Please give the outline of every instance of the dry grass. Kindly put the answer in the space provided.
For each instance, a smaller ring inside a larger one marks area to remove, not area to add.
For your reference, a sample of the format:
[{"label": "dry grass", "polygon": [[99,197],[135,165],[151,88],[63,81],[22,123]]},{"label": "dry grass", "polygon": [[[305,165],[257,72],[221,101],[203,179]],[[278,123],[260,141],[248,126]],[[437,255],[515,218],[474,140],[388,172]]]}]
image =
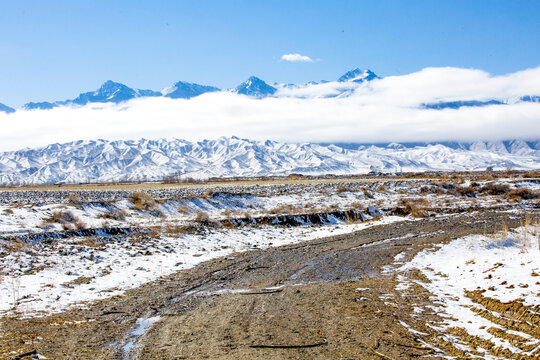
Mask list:
[{"label": "dry grass", "polygon": [[481,187],[480,191],[485,194],[492,195],[502,195],[508,193],[511,189],[509,185],[505,184],[490,182]]},{"label": "dry grass", "polygon": [[369,199],[373,199],[374,197],[374,196],[371,191],[367,189],[364,187],[361,188],[361,189],[365,197]]},{"label": "dry grass", "polygon": [[276,215],[288,215],[301,213],[304,209],[297,207],[293,205],[287,204],[289,205],[281,205],[272,209],[268,210],[267,214]]},{"label": "dry grass", "polygon": [[346,192],[350,192],[352,191],[350,187],[346,185],[342,185],[338,187],[336,191],[338,194],[341,193]]},{"label": "dry grass", "polygon": [[520,188],[511,191],[506,194],[506,197],[510,199],[531,200],[535,199],[538,197],[538,193],[526,188]]},{"label": "dry grass", "polygon": [[187,233],[186,228],[187,227],[176,224],[169,224],[165,226],[164,226],[162,230],[162,231],[165,235],[172,236],[177,236],[182,235]]},{"label": "dry grass", "polygon": [[399,199],[398,206],[401,207],[403,212],[417,218],[427,217],[429,215],[429,211],[430,204],[428,200],[421,198],[407,198],[403,199]]},{"label": "dry grass", "polygon": [[189,207],[185,205],[182,205],[177,208],[179,209],[177,209],[180,214],[189,214],[191,211]]},{"label": "dry grass", "polygon": [[129,199],[133,204],[132,209],[140,211],[147,211],[155,209],[156,205],[156,202],[150,195],[143,191],[139,191],[130,195]]},{"label": "dry grass", "polygon": [[222,224],[218,221],[214,219],[210,218],[210,217],[207,212],[202,211],[198,211],[195,216],[195,221],[201,224],[202,225],[212,227],[222,227]]},{"label": "dry grass", "polygon": [[77,242],[76,244],[82,246],[90,248],[98,248],[104,245],[95,238],[93,237],[88,237],[90,238],[85,238]]},{"label": "dry grass", "polygon": [[8,240],[10,241],[6,241],[3,245],[5,250],[9,253],[30,252],[31,248],[29,244],[23,241],[19,240]]},{"label": "dry grass", "polygon": [[73,213],[69,211],[56,211],[52,213],[52,215],[44,220],[44,224],[60,224],[64,230],[76,230],[81,229],[87,226],[77,217]]},{"label": "dry grass", "polygon": [[125,210],[116,209],[114,210],[110,210],[98,216],[99,218],[116,220],[117,221],[125,221],[126,218],[128,214]]}]

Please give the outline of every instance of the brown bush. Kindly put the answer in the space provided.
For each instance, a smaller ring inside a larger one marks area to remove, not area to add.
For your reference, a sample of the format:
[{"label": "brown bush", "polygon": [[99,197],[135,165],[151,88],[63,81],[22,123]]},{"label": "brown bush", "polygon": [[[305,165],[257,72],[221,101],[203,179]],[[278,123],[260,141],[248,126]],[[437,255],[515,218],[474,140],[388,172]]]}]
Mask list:
[{"label": "brown bush", "polygon": [[44,222],[50,224],[54,224],[56,223],[61,225],[64,230],[75,230],[87,227],[83,222],[70,211],[56,211],[48,218],[44,219]]},{"label": "brown bush", "polygon": [[450,192],[452,192],[456,195],[472,197],[476,197],[477,193],[477,191],[476,187],[472,186],[464,187],[459,187],[460,186],[457,187]]},{"label": "brown bush", "polygon": [[399,200],[398,205],[400,208],[399,212],[406,214],[410,214],[411,216],[420,218],[429,216],[428,208],[429,210],[429,202],[424,199],[416,199],[407,198]]},{"label": "brown bush", "polygon": [[210,218],[210,217],[207,212],[205,212],[201,211],[197,212],[194,220],[202,225],[212,227],[220,227],[223,225],[218,221]]},{"label": "brown bush", "polygon": [[290,204],[288,205],[281,205],[275,208],[268,210],[269,215],[270,214],[283,215],[289,215],[302,212],[302,209]]},{"label": "brown bush", "polygon": [[154,199],[148,194],[142,191],[139,191],[134,193],[130,195],[130,200],[133,204],[132,209],[142,211],[146,210],[146,211],[154,209],[156,207],[156,203]]},{"label": "brown bush", "polygon": [[499,184],[491,182],[490,182],[481,187],[480,191],[483,193],[491,195],[501,195],[509,192],[511,187],[507,184]]},{"label": "brown bush", "polygon": [[183,206],[179,206],[177,210],[178,210],[179,213],[183,214],[187,214],[191,212],[190,208],[188,206],[184,205]]},{"label": "brown bush", "polygon": [[521,188],[510,191],[506,195],[506,197],[513,199],[517,199],[528,200],[536,199],[538,197],[538,193],[527,188]]},{"label": "brown bush", "polygon": [[125,210],[114,209],[116,210],[110,210],[99,216],[100,218],[109,219],[120,221],[124,221],[126,219],[127,213]]}]

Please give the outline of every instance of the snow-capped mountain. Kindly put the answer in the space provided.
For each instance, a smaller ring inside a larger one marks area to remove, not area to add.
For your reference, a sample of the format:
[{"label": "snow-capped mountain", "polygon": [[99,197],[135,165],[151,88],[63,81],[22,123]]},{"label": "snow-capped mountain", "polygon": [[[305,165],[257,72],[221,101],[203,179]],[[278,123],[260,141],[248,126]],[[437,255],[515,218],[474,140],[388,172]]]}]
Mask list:
[{"label": "snow-capped mountain", "polygon": [[172,86],[168,88],[162,90],[161,93],[163,96],[175,99],[179,98],[188,99],[198,96],[204,93],[211,92],[220,91],[220,89],[212,86],[198,85],[200,84],[190,83],[179,81]]},{"label": "snow-capped mountain", "polygon": [[356,68],[346,73],[338,79],[338,82],[342,82],[351,81],[358,83],[369,81],[376,79],[381,79],[375,73],[368,69],[364,70],[359,68]]},{"label": "snow-capped mountain", "polygon": [[95,91],[83,93],[76,98],[71,100],[59,101],[53,103],[47,102],[43,102],[35,103],[31,102],[24,105],[23,108],[27,110],[41,109],[42,110],[64,105],[85,105],[89,103],[118,103],[140,97],[157,96],[161,96],[161,93],[150,90],[133,89],[123,84],[109,80],[102,84],[100,88]]},{"label": "snow-capped mountain", "polygon": [[245,139],[223,137],[218,139],[193,142],[182,140],[167,140],[109,141],[105,140],[87,141],[78,141],[62,144],[53,144],[45,147],[0,153],[0,184],[16,183],[24,184],[98,182],[125,180],[158,180],[169,175],[178,175],[182,177],[203,178],[219,176],[239,176],[284,175],[292,173],[313,174],[358,174],[373,171],[396,172],[402,171],[457,170],[484,170],[490,166],[496,169],[540,169],[540,141],[534,142],[515,141],[507,142],[487,142],[417,145],[413,146],[393,143],[381,146],[368,145],[342,146],[307,143],[294,144],[271,141],[253,141]]},{"label": "snow-capped mountain", "polygon": [[12,108],[8,106],[1,103],[0,104],[0,112],[11,113],[15,112],[15,109]]},{"label": "snow-capped mountain", "polygon": [[[119,103],[137,98],[162,96],[174,99],[189,99],[208,92],[227,91],[260,99],[268,97],[305,99],[312,98],[323,98],[348,97],[359,93],[369,95],[370,88],[365,84],[382,79],[371,70],[357,68],[345,73],[335,81],[310,81],[304,84],[270,84],[254,76],[232,89],[222,90],[216,87],[180,81],[171,86],[160,91],[134,89],[123,84],[107,80],[98,90],[82,93],[76,98],[69,100],[50,102],[29,102],[21,108],[25,110],[46,110],[61,106],[71,105],[82,106],[91,103]],[[464,107],[502,106],[522,102],[540,102],[540,95],[532,94],[506,98],[487,98],[480,99],[470,98],[435,101],[415,104],[419,109],[435,110],[458,109]],[[0,104],[0,111],[11,113],[15,110]]]},{"label": "snow-capped mountain", "polygon": [[262,98],[268,96],[274,95],[278,89],[269,85],[262,80],[252,75],[249,79],[237,86],[234,90],[236,93],[250,96],[258,98]]}]

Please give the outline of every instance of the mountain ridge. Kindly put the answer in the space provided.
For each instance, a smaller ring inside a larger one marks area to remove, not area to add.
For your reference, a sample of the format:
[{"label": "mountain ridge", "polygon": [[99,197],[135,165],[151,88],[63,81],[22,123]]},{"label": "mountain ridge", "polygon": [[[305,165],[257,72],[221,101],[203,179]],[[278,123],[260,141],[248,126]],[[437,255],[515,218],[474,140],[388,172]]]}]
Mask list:
[{"label": "mountain ridge", "polygon": [[[217,87],[182,81],[177,81],[171,86],[158,91],[131,88],[121,83],[108,80],[95,90],[81,93],[75,98],[66,100],[50,102],[28,102],[22,106],[21,110],[49,110],[61,106],[84,106],[91,103],[113,103],[117,104],[138,98],[157,97],[167,97],[173,99],[190,99],[209,92],[230,92],[251,97],[255,99],[263,99],[269,97],[290,97],[303,99],[314,97],[327,98],[351,96],[358,89],[366,89],[365,84],[382,78],[369,69],[356,68],[347,72],[334,81],[312,81],[302,84],[270,84],[255,76],[252,76],[234,88],[221,90]],[[443,110],[455,110],[466,107],[503,106],[520,102],[529,103],[540,103],[540,95],[532,94],[527,94],[511,98],[499,98],[477,99],[473,98],[454,99],[450,101],[443,100],[426,103],[420,103],[416,106],[421,109],[438,111]],[[11,114],[17,110],[0,103],[0,112]]]},{"label": "mountain ridge", "polygon": [[332,174],[341,175],[375,172],[482,170],[491,167],[498,169],[540,169],[540,141],[525,142],[521,140],[499,141],[455,142],[451,147],[440,143],[410,146],[394,143],[383,145],[358,144],[354,147],[346,147],[333,144],[327,145],[312,143],[284,143],[270,140],[256,141],[234,137],[222,137],[217,139],[194,142],[179,139],[101,140],[82,140],[61,144],[51,144],[43,147],[0,153],[0,183],[5,185],[14,184],[36,185],[40,184],[154,180],[159,180],[171,175],[193,178],[245,176],[286,175],[293,173],[300,173],[308,175]]}]

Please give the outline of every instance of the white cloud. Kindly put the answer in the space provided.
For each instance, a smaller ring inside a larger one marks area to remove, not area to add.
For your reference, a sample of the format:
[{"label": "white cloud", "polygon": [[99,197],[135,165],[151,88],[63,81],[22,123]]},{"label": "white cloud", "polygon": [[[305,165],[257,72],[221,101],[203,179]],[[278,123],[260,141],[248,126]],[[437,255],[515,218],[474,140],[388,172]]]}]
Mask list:
[{"label": "white cloud", "polygon": [[[197,140],[235,135],[256,140],[268,139],[292,142],[396,142],[464,140],[540,139],[540,103],[515,103],[477,107],[463,107],[459,109],[433,110],[422,109],[419,104],[442,101],[501,98],[516,98],[526,95],[540,95],[540,67],[502,76],[492,76],[480,70],[449,68],[429,68],[409,75],[389,77],[363,84],[333,82],[305,87],[279,89],[278,98],[254,99],[229,92],[208,93],[192,99],[146,98],[133,100],[123,104],[95,104],[78,108],[61,107],[46,111],[21,111],[7,115],[0,112],[0,151],[41,146],[56,142],[64,142],[82,139],[131,139],[164,137]],[[350,90],[351,96],[326,98],[330,94],[338,94],[340,90]]]},{"label": "white cloud", "polygon": [[286,54],[282,55],[281,59],[285,61],[294,62],[313,62],[313,61],[310,57],[296,53],[297,54]]}]

